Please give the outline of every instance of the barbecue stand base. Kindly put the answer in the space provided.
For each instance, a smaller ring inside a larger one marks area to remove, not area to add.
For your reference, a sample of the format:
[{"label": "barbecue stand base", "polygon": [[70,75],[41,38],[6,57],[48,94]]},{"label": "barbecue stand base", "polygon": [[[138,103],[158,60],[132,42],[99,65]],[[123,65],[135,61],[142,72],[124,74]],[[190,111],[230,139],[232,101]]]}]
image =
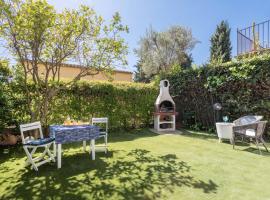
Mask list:
[{"label": "barbecue stand base", "polygon": [[168,131],[175,131],[175,116],[178,114],[175,112],[155,112],[154,115],[154,129],[159,132]]}]

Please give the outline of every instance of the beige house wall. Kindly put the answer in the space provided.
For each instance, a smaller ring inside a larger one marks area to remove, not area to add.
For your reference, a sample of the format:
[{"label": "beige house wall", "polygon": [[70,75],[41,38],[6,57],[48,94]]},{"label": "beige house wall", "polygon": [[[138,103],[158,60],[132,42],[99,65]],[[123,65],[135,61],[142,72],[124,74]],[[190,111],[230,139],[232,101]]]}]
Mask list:
[{"label": "beige house wall", "polygon": [[[114,70],[112,74],[108,76],[104,72],[100,72],[100,73],[96,75],[92,75],[84,77],[80,80],[87,80],[91,81],[95,80],[102,81],[109,80],[109,77],[111,77],[113,81],[121,81],[132,82],[132,72],[127,72],[118,70]],[[60,79],[63,80],[67,80],[72,79],[77,75],[78,75],[80,71],[80,67],[69,65],[65,66],[65,65],[61,67],[60,72]],[[44,75],[45,73],[45,66],[39,63],[38,68],[40,75]]]}]

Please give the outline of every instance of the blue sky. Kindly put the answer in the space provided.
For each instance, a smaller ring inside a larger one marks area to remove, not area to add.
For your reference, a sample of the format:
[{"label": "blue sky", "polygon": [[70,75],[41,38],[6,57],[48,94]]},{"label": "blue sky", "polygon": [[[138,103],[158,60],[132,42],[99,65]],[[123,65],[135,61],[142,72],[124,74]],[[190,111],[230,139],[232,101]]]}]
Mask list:
[{"label": "blue sky", "polygon": [[172,25],[179,25],[191,28],[192,31],[195,38],[200,41],[192,52],[195,64],[201,64],[207,62],[209,55],[209,40],[217,25],[220,21],[224,19],[228,21],[231,28],[231,38],[233,49],[233,55],[236,55],[236,29],[250,26],[254,22],[258,23],[270,19],[270,0],[194,0],[49,0],[50,4],[54,5],[59,10],[65,8],[77,8],[79,4],[85,4],[94,8],[98,14],[102,15],[105,19],[109,19],[116,11],[120,12],[124,24],[128,25],[130,29],[130,33],[124,36],[129,46],[130,52],[128,58],[129,63],[127,69],[134,70],[133,66],[136,64],[137,59],[132,50],[137,47],[140,37],[144,35],[146,29],[151,25],[155,29],[159,31],[165,30]]}]

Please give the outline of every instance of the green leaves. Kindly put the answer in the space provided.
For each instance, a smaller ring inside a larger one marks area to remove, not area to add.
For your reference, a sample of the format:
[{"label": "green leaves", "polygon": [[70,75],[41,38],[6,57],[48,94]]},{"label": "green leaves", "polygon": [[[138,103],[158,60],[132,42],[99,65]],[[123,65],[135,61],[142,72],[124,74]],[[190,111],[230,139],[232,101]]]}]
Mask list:
[{"label": "green leaves", "polygon": [[13,121],[11,109],[12,109],[13,103],[12,99],[10,97],[10,90],[8,86],[8,78],[11,74],[8,61],[4,60],[0,60],[0,133],[5,126],[10,125]]},{"label": "green leaves", "polygon": [[[47,70],[56,74],[60,65],[64,62],[69,61],[75,62],[89,68],[89,72],[93,69],[100,71],[106,70],[120,64],[126,65],[127,46],[125,42],[121,37],[122,32],[128,32],[128,27],[122,24],[120,14],[116,13],[112,18],[110,22],[106,23],[102,17],[96,14],[94,10],[87,6],[81,5],[78,10],[72,9],[66,9],[59,13],[45,0],[39,0],[35,1],[29,0],[24,1],[20,0],[4,1],[1,1],[1,25],[0,36],[9,46],[9,50],[19,61],[21,66],[25,68],[24,63],[27,59],[35,62],[30,63],[35,66],[37,62],[48,63],[51,65]],[[48,81],[36,74],[36,78],[44,82]],[[35,73],[30,70],[29,73]]]},{"label": "green leaves", "polygon": [[[94,82],[86,82],[80,81],[71,87],[63,88],[60,91],[50,102],[51,106],[48,115],[48,124],[62,124],[68,115],[74,119],[88,121],[92,117],[109,117],[110,121],[110,127],[113,129],[127,129],[137,127],[146,126],[152,123],[152,115],[154,107],[154,102],[158,94],[158,87],[147,84],[133,83],[126,83]],[[29,120],[26,104],[23,103],[17,107],[16,121],[22,122],[25,120]],[[18,96],[23,95],[23,91],[19,85],[13,88],[13,92],[17,94]],[[33,97],[33,104],[37,103],[40,99],[37,97]],[[56,87],[61,86],[55,83],[52,83]],[[30,83],[29,88],[35,87]]]},{"label": "green leaves", "polygon": [[[177,96],[176,101],[180,102],[177,106],[179,109],[180,113],[183,113],[183,124],[193,128],[195,123],[197,127],[204,127],[204,129],[211,129],[214,125],[214,113],[212,105],[217,102],[221,103],[223,107],[222,113],[229,116],[231,120],[238,118],[243,115],[252,114],[256,114],[263,115],[266,120],[270,120],[270,98],[270,57],[269,53],[264,55],[246,59],[236,60],[222,64],[209,64],[196,69],[192,69],[180,71],[175,71],[167,76],[171,85],[171,91],[172,95]],[[185,113],[194,113],[191,121],[184,119]]]},{"label": "green leaves", "polygon": [[[70,62],[83,66],[74,79],[67,83],[61,83],[64,85],[73,85],[83,77],[99,73],[100,71],[109,72],[116,66],[122,66],[127,64],[126,56],[128,52],[128,47],[120,34],[128,32],[128,27],[122,24],[120,14],[116,13],[109,22],[105,22],[102,16],[97,15],[94,10],[87,6],[82,5],[77,9],[65,9],[61,12],[57,12],[46,0],[0,0],[0,38],[4,45],[3,46],[14,56],[14,60],[18,61],[18,71],[22,71],[20,84],[24,86],[24,90],[28,104],[29,113],[33,116],[38,116],[38,118],[30,117],[34,120],[40,120],[44,123],[47,123],[47,113],[50,109],[50,102],[59,90],[50,82],[60,83],[60,72],[62,67],[65,62]],[[32,81],[36,87],[31,87],[27,84]],[[37,101],[33,103],[32,98],[39,97]]]},{"label": "green leaves", "polygon": [[4,76],[8,76],[11,75],[11,71],[9,67],[9,62],[6,60],[0,60],[0,75]]},{"label": "green leaves", "polygon": [[172,67],[176,65],[186,68],[190,67],[192,59],[190,52],[195,46],[198,42],[193,36],[191,30],[187,28],[179,26],[171,26],[168,30],[161,32],[154,31],[151,27],[147,30],[145,36],[143,36],[139,42],[139,47],[135,51],[140,61],[141,68],[146,77],[152,77],[161,73],[169,72]]},{"label": "green leaves", "polygon": [[213,63],[221,63],[228,62],[230,59],[231,61],[231,51],[232,49],[230,39],[230,33],[231,29],[229,27],[228,23],[225,21],[221,21],[221,22],[217,27],[215,32],[212,36],[210,42],[211,40],[210,55],[210,61]]}]

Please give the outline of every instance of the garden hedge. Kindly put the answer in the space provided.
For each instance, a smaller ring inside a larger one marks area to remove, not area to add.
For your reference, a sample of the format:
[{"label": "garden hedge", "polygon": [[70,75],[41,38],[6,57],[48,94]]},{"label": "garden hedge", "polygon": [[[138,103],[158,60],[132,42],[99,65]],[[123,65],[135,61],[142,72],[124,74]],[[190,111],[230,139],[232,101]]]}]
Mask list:
[{"label": "garden hedge", "polygon": [[11,74],[11,72],[9,68],[8,67],[8,62],[4,60],[0,60],[0,132],[7,126],[13,123],[12,120],[11,106],[11,102],[9,100],[9,95],[8,90],[9,92],[8,82],[8,78]]},{"label": "garden hedge", "polygon": [[[216,120],[221,120],[222,116],[228,115],[230,122],[244,115],[263,115],[265,120],[270,121],[270,55],[261,55],[251,58],[246,58],[218,65],[209,64],[198,68],[185,70],[177,69],[166,75],[170,82],[172,94],[176,103],[176,108],[179,113],[177,121],[184,127],[188,127],[194,129],[215,131],[214,125]],[[87,121],[93,116],[97,117],[108,116],[110,121],[110,127],[113,129],[125,128],[126,129],[147,126],[153,123],[152,118],[152,113],[154,110],[154,103],[157,96],[159,87],[151,84],[129,83],[103,82],[78,82],[74,87],[66,88],[61,90],[51,103],[52,107],[50,111],[48,124],[61,124],[69,116],[74,119]],[[13,81],[8,89],[1,90],[0,93],[7,92],[12,95],[2,106],[7,105],[5,113],[2,112],[0,118],[6,120],[2,123],[7,124],[18,123],[29,122],[30,118],[27,110],[23,91],[19,82]],[[213,108],[213,103],[221,103],[223,108],[219,116],[215,112]],[[9,113],[8,118],[4,117],[6,113]],[[5,99],[9,95],[5,94]]]},{"label": "garden hedge", "polygon": [[[174,96],[179,114],[178,120],[184,126],[197,129],[210,130],[214,131],[214,121],[221,120],[222,116],[229,116],[229,120],[232,121],[244,115],[263,115],[265,120],[270,121],[270,55],[266,54],[250,58],[236,60],[223,64],[216,65],[210,64],[195,69],[183,70],[177,70],[168,75],[171,86],[171,92]],[[221,103],[222,108],[219,118],[213,107],[213,103]]]},{"label": "garden hedge", "polygon": [[[154,86],[149,84],[117,82],[96,82],[93,81],[89,82],[78,82],[72,87],[61,89],[60,91],[51,103],[51,107],[48,118],[48,124],[62,124],[69,115],[71,119],[77,120],[88,121],[92,117],[109,117],[110,127],[112,129],[125,129],[136,128],[149,125],[152,121],[152,115],[155,100],[158,94],[158,90]],[[17,93],[17,102],[12,114],[18,123],[27,122],[31,121],[26,106],[20,85],[14,82],[11,86],[13,91]]]}]

